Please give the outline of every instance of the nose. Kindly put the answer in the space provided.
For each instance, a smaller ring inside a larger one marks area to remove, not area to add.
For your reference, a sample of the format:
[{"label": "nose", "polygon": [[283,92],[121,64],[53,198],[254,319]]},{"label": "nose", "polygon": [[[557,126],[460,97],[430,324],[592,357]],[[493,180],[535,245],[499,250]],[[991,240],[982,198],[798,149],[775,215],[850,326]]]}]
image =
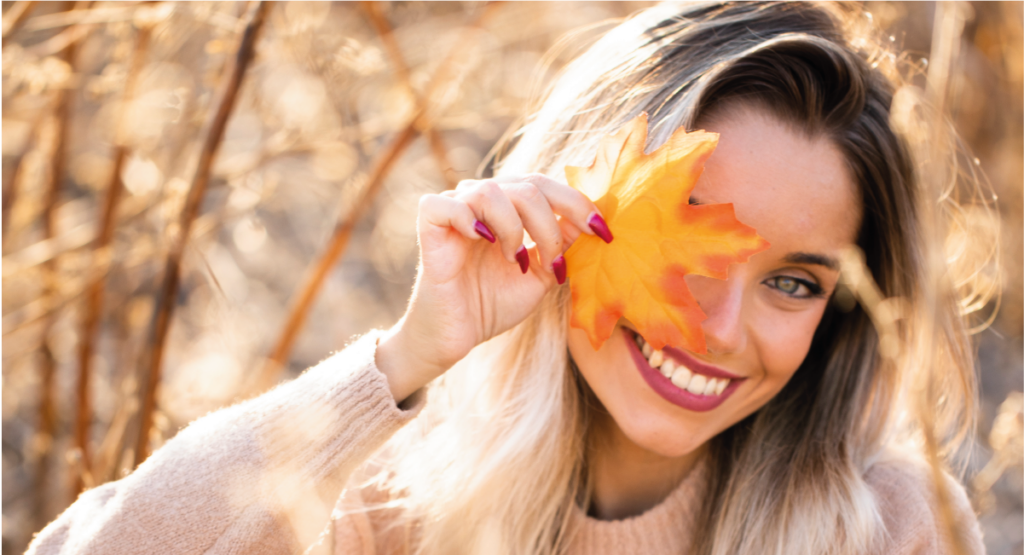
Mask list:
[{"label": "nose", "polygon": [[688,275],[684,279],[707,318],[701,325],[705,335],[708,353],[722,355],[742,352],[746,347],[747,336],[743,318],[743,311],[745,287],[742,279],[734,273],[735,268],[730,268],[729,280],[721,280],[702,276]]}]

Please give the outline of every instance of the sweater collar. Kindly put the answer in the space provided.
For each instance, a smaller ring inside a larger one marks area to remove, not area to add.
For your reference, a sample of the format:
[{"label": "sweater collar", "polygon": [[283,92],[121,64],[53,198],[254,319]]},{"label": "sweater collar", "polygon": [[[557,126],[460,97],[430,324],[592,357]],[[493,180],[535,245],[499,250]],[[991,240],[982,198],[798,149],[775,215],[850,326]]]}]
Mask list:
[{"label": "sweater collar", "polygon": [[569,550],[569,554],[621,554],[634,553],[648,555],[656,555],[662,553],[682,553],[688,550],[700,500],[704,495],[707,478],[707,457],[703,457],[663,501],[639,515],[619,520],[606,521],[587,516],[583,508],[575,507],[571,518],[572,526],[575,531]]}]

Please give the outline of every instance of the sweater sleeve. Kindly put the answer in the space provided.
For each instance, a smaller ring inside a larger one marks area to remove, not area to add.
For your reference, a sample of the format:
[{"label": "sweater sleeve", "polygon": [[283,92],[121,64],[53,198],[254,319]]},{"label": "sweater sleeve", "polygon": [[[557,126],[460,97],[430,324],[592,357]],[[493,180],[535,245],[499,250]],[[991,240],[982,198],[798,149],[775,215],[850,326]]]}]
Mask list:
[{"label": "sweater sleeve", "polygon": [[195,420],[127,477],[89,490],[33,539],[27,554],[247,553],[264,554],[300,553],[321,535],[349,474],[417,413],[425,401],[420,391],[398,408],[389,391],[387,382],[373,362],[379,332],[373,332],[293,380],[261,396]]},{"label": "sweater sleeve", "polygon": [[963,486],[951,476],[943,471],[942,478],[948,500],[947,507],[957,530],[963,550],[958,551],[948,528],[937,495],[930,467],[922,461],[897,460],[876,464],[866,475],[867,483],[875,493],[886,530],[886,548],[884,553],[898,555],[984,555],[985,549],[979,524]]}]

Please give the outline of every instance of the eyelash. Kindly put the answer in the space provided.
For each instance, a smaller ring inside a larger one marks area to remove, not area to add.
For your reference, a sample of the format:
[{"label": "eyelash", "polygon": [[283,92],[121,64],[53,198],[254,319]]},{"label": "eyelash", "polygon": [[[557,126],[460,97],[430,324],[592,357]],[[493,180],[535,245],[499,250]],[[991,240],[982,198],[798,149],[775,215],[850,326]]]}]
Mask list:
[{"label": "eyelash", "polygon": [[[815,283],[802,279],[790,276],[776,276],[765,281],[765,283],[770,287],[791,298],[798,299],[820,298],[824,296],[824,291],[822,287]],[[777,280],[787,279],[792,280],[800,286],[805,287],[810,293],[806,295],[798,295],[785,292],[777,285]]]}]

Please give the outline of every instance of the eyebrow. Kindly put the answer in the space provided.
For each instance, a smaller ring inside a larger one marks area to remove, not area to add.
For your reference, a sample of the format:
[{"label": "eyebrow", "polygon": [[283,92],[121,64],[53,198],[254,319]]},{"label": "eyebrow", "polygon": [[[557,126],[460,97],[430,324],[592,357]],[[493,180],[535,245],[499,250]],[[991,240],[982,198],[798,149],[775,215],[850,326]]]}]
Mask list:
[{"label": "eyebrow", "polygon": [[800,264],[810,264],[819,265],[835,271],[839,271],[839,263],[835,258],[821,254],[801,252],[794,252],[786,255],[783,260],[789,263]]},{"label": "eyebrow", "polygon": [[[819,265],[834,271],[840,271],[839,262],[833,257],[815,253],[797,252],[787,254],[783,259],[786,262],[794,264],[808,264]],[[688,199],[689,205],[699,205],[703,203],[692,194]]]}]

